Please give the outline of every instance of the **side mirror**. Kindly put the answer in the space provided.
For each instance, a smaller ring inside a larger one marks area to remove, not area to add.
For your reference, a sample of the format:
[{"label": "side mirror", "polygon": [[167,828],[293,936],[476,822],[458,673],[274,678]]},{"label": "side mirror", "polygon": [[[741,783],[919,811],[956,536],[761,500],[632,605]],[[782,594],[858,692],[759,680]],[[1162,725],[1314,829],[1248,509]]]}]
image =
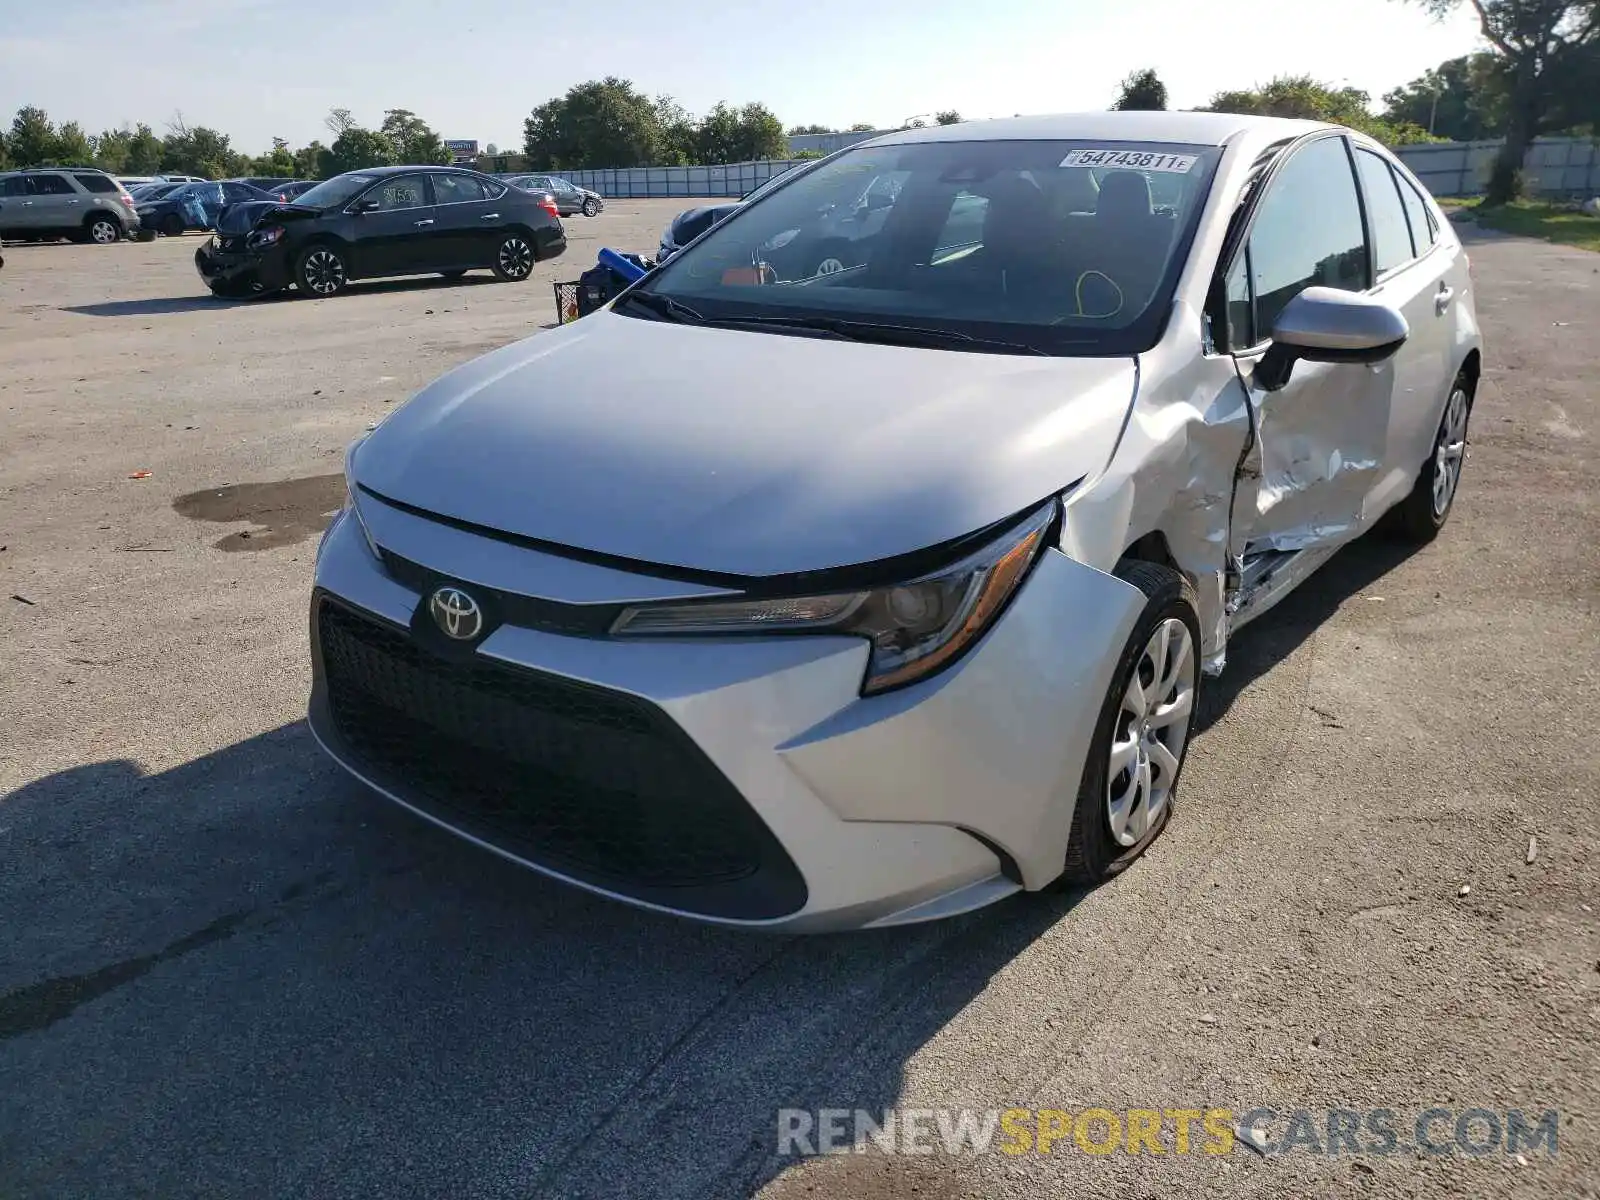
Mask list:
[{"label": "side mirror", "polygon": [[1398,308],[1364,295],[1325,287],[1309,287],[1297,295],[1281,310],[1272,330],[1272,344],[1255,369],[1255,379],[1265,390],[1276,391],[1288,383],[1295,362],[1302,359],[1315,362],[1374,364],[1387,360],[1401,347],[1409,335],[1409,326]]},{"label": "side mirror", "polygon": [[379,211],[381,207],[381,202],[376,199],[364,199],[355,204],[351,211],[357,215],[366,213]]}]

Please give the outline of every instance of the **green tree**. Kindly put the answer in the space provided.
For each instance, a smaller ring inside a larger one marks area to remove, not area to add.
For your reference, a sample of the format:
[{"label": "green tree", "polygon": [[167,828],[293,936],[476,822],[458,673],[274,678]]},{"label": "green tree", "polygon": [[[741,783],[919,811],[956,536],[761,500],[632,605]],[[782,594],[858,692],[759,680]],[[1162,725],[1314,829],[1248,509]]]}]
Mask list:
[{"label": "green tree", "polygon": [[232,149],[228,136],[206,127],[188,127],[181,114],[175,115],[168,137],[163,140],[160,167],[162,173],[192,174],[212,179],[220,179],[244,173],[249,161],[245,156]]},{"label": "green tree", "polygon": [[164,147],[162,139],[154,133],[149,125],[140,123],[136,126],[127,143],[126,173],[136,175],[148,175],[156,173],[159,169]]},{"label": "green tree", "polygon": [[67,122],[60,127],[57,133],[57,142],[55,152],[55,162],[60,165],[88,165],[94,154],[90,140],[78,122]]},{"label": "green tree", "polygon": [[357,126],[349,126],[336,138],[321,164],[325,174],[330,176],[349,171],[394,164],[396,160],[394,143],[382,133]]},{"label": "green tree", "polygon": [[[1529,146],[1541,132],[1577,123],[1600,106],[1600,0],[1467,0],[1476,14],[1482,35],[1503,64],[1506,95],[1502,143],[1488,183],[1486,202],[1499,205],[1517,197],[1522,189],[1521,169]],[[1427,10],[1441,17],[1454,9],[1460,0],[1419,0]]]},{"label": "green tree", "polygon": [[58,144],[57,131],[44,110],[33,106],[26,106],[18,110],[13,120],[8,141],[9,156],[17,167],[45,166],[55,160]]},{"label": "green tree", "polygon": [[563,97],[555,98],[534,109],[524,123],[524,150],[533,168],[539,170],[645,166],[656,162],[661,148],[661,131],[655,103],[623,78],[609,77],[576,85]]},{"label": "green tree", "polygon": [[0,131],[0,170],[10,169],[11,163],[8,139],[3,131]]},{"label": "green tree", "polygon": [[658,165],[686,165],[696,162],[697,146],[697,127],[692,117],[672,96],[663,94],[655,99],[655,112],[659,135],[658,145],[654,161]]},{"label": "green tree", "polygon": [[935,113],[935,119],[936,123],[941,126],[947,126],[962,123],[963,119],[960,113],[955,110],[945,110]]},{"label": "green tree", "polygon": [[357,123],[354,118],[350,108],[332,108],[329,113],[324,119],[324,124],[336,138],[350,129],[357,127]]},{"label": "green tree", "polygon": [[1449,60],[1384,96],[1383,121],[1393,124],[1413,124],[1432,134],[1456,141],[1484,140],[1493,137],[1504,120],[1505,80],[1499,59],[1485,51]]},{"label": "green tree", "polygon": [[795,125],[787,130],[789,136],[830,134],[838,131],[828,126],[819,124]]},{"label": "green tree", "polygon": [[871,132],[876,131],[876,126],[870,123],[862,123],[852,124],[847,132]]},{"label": "green tree", "polygon": [[1146,68],[1131,72],[1121,83],[1119,96],[1112,106],[1113,110],[1132,111],[1165,111],[1168,105],[1168,90],[1153,69]]},{"label": "green tree", "polygon": [[785,157],[788,152],[787,139],[780,121],[761,103],[749,103],[737,108],[719,102],[700,122],[696,138],[697,162],[705,164],[723,164]]},{"label": "green tree", "polygon": [[106,130],[96,137],[91,139],[93,164],[112,174],[132,174],[128,167],[129,147],[133,135],[130,129]]},{"label": "green tree", "polygon": [[325,163],[331,153],[318,141],[314,139],[310,144],[293,153],[293,173],[294,178],[305,179],[327,178]]},{"label": "green tree", "polygon": [[286,139],[275,137],[272,140],[272,149],[269,153],[252,159],[249,168],[251,174],[260,176],[283,177],[295,177],[296,160]]},{"label": "green tree", "polygon": [[449,164],[451,156],[439,135],[413,112],[403,109],[386,110],[380,131],[394,146],[396,163],[435,165]]},{"label": "green tree", "polygon": [[1368,108],[1369,94],[1357,88],[1337,88],[1305,76],[1276,78],[1258,88],[1221,92],[1212,98],[1206,111],[1275,116],[1332,122],[1357,129],[1389,145],[1432,140],[1422,128],[1409,124],[1391,124],[1373,115]]}]

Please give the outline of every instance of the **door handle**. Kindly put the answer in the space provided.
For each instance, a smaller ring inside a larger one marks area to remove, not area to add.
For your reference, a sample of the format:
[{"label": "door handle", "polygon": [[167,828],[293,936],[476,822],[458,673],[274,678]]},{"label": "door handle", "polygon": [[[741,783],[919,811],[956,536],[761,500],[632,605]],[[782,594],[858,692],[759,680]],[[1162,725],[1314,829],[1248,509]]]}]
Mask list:
[{"label": "door handle", "polygon": [[68,200],[66,204],[74,206],[80,202],[74,198]]},{"label": "door handle", "polygon": [[488,214],[484,214],[480,216],[480,220],[498,220],[501,214],[495,213],[490,213]]},{"label": "door handle", "polygon": [[434,219],[424,219],[414,222],[415,227],[419,227],[430,226],[434,224]]},{"label": "door handle", "polygon": [[1454,291],[1448,285],[1441,283],[1435,297],[1435,307],[1437,315],[1444,315],[1453,299]]}]

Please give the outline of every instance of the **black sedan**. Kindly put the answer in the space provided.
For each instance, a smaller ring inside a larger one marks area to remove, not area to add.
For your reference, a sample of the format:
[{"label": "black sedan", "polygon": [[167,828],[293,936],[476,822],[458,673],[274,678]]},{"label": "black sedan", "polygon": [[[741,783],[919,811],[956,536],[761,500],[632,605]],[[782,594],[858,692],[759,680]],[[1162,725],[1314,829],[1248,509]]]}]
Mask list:
[{"label": "black sedan", "polygon": [[353,279],[439,273],[452,278],[476,268],[489,268],[503,281],[527,280],[536,262],[561,255],[566,245],[565,233],[551,203],[478,172],[442,167],[398,166],[346,173],[317,185],[289,204],[274,202],[236,205],[225,213],[214,237],[196,252],[196,268],[215,295],[255,296],[293,286],[307,295],[333,296]]}]

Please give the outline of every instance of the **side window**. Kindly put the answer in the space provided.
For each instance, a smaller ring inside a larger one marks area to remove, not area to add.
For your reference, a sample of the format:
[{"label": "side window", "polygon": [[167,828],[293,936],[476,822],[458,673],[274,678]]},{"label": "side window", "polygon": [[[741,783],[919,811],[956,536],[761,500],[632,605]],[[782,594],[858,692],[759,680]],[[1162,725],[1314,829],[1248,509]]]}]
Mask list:
[{"label": "side window", "polygon": [[115,193],[118,189],[117,184],[110,178],[104,175],[92,174],[78,174],[73,177],[88,191],[94,193]]},{"label": "side window", "polygon": [[252,191],[249,187],[232,183],[222,184],[223,199],[230,204],[240,202],[253,198]]},{"label": "side window", "polygon": [[364,196],[363,200],[378,200],[380,212],[423,207],[427,205],[424,176],[420,175],[408,175],[392,178],[385,181]]},{"label": "side window", "polygon": [[1414,244],[1418,254],[1424,253],[1426,249],[1437,241],[1437,231],[1425,201],[1414,185],[1396,172],[1410,225]]},{"label": "side window", "polygon": [[498,199],[505,195],[508,189],[504,184],[490,182],[481,180],[485,193],[487,199],[492,200]]},{"label": "side window", "polygon": [[444,173],[439,173],[432,176],[436,203],[442,205],[480,201],[484,199],[484,187],[472,176]]},{"label": "side window", "polygon": [[1374,269],[1378,275],[1402,266],[1414,256],[1415,252],[1410,235],[1405,208],[1392,172],[1383,157],[1366,150],[1357,149],[1356,158],[1366,201],[1374,255]]},{"label": "side window", "polygon": [[74,189],[65,177],[54,174],[42,174],[28,177],[32,186],[30,192],[34,195],[70,195],[74,193]]},{"label": "side window", "polygon": [[26,178],[22,176],[12,176],[0,180],[0,196],[9,197],[19,197],[27,194]]},{"label": "side window", "polygon": [[1250,267],[1248,247],[1242,250],[1224,281],[1228,347],[1237,350],[1247,349],[1258,342],[1253,321],[1254,313],[1250,288]]},{"label": "side window", "polygon": [[982,242],[983,226],[989,202],[987,198],[962,189],[953,199],[949,213],[934,246],[934,253]]},{"label": "side window", "polygon": [[1344,139],[1335,136],[1322,138],[1296,151],[1272,180],[1256,214],[1248,245],[1250,286],[1253,302],[1253,341],[1266,338],[1285,305],[1308,286],[1323,286],[1359,292],[1369,287],[1366,244],[1355,181]]}]

